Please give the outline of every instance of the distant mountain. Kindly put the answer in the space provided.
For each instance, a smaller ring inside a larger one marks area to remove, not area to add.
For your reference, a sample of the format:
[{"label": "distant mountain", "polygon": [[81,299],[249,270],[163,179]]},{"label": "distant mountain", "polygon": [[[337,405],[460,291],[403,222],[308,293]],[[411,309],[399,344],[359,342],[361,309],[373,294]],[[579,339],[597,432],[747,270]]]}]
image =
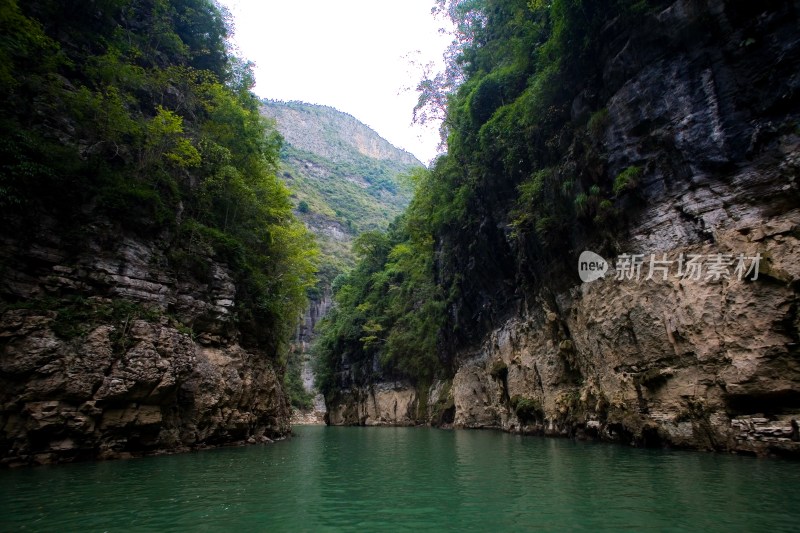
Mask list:
[{"label": "distant mountain", "polygon": [[276,121],[278,129],[285,139],[281,157],[281,175],[293,192],[297,214],[318,237],[323,255],[323,277],[329,277],[328,281],[339,272],[353,265],[353,258],[350,246],[355,236],[364,231],[383,229],[405,208],[411,198],[411,189],[400,177],[416,167],[423,166],[413,155],[392,145],[373,130],[350,115],[329,107],[296,102],[263,101],[262,114]]},{"label": "distant mountain", "polygon": [[331,283],[336,276],[354,266],[355,260],[351,248],[354,237],[365,231],[385,229],[391,221],[405,209],[412,195],[409,184],[401,177],[416,167],[424,166],[414,156],[393,146],[374,131],[350,115],[328,107],[296,102],[263,101],[261,111],[264,116],[275,120],[277,128],[284,138],[280,174],[292,191],[297,215],[317,237],[322,253],[318,291],[311,295],[309,306],[297,329],[288,361],[286,383],[288,395],[294,408],[292,423],[321,423],[325,410],[323,398],[312,388],[313,377],[307,348],[314,338],[315,325],[331,307]]}]

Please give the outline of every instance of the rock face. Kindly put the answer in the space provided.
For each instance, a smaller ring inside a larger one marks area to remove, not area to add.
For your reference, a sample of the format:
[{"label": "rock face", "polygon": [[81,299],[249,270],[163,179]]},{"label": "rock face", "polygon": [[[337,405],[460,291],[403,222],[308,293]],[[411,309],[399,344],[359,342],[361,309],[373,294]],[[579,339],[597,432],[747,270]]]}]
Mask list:
[{"label": "rock face", "polygon": [[411,167],[419,165],[419,161],[411,154],[395,147],[367,126],[351,116],[329,107],[297,102],[264,101],[262,111],[265,115],[276,120],[279,128],[287,143],[301,150],[319,155],[324,158],[336,161],[348,160],[353,152],[378,160],[389,160]]},{"label": "rock face", "polygon": [[318,322],[326,315],[333,305],[331,290],[327,289],[316,298],[310,299],[308,308],[298,326],[293,343],[290,357],[297,357],[302,363],[301,377],[303,386],[306,392],[314,394],[312,409],[305,410],[292,407],[291,425],[316,425],[323,424],[326,411],[326,406],[323,396],[315,391],[314,377],[310,356],[308,350],[315,336],[314,330]]},{"label": "rock face", "polygon": [[[553,266],[548,281],[532,292],[517,295],[517,308],[509,307],[482,342],[456,353],[452,383],[427,392],[428,407],[415,421],[437,423],[439,415],[431,406],[452,404],[455,427],[489,427],[528,433],[587,436],[629,443],[757,453],[800,454],[800,364],[798,298],[800,283],[800,134],[796,128],[800,117],[800,43],[795,12],[787,5],[768,12],[761,5],[676,1],[629,33],[611,38],[604,58],[603,106],[608,111],[602,139],[612,176],[633,165],[644,170],[638,200],[630,202],[626,232],[617,237],[617,249],[640,257],[639,264],[611,257],[611,269],[604,279],[581,284],[577,263]],[[371,400],[361,392],[331,411],[364,413]],[[367,423],[357,418],[336,415],[331,423]],[[589,90],[572,105],[577,114],[591,94]],[[689,271],[687,261],[694,256],[702,270]],[[723,35],[699,28],[727,29]],[[748,268],[759,262],[758,278]],[[404,412],[394,422],[407,423]]]},{"label": "rock face", "polygon": [[199,280],[188,273],[164,270],[169,243],[165,236],[149,240],[120,233],[116,226],[97,224],[80,247],[65,245],[45,223],[45,231],[29,241],[7,237],[0,246],[5,262],[0,290],[5,300],[19,302],[7,308],[0,321],[0,459],[4,465],[57,462],[89,458],[114,458],[281,437],[289,433],[289,409],[282,386],[281,371],[273,367],[272,356],[249,347],[232,322],[237,292],[226,265],[209,260],[209,279]]},{"label": "rock face", "polygon": [[453,427],[455,408],[452,380],[437,380],[429,387],[419,387],[405,381],[379,382],[367,387],[353,387],[340,393],[335,402],[328,406],[326,421],[329,425],[397,426],[430,425],[440,427]]},{"label": "rock face", "polygon": [[347,396],[346,400],[329,408],[326,419],[330,425],[360,425],[371,426],[392,425],[407,426],[416,424],[418,405],[417,391],[407,382],[385,382],[366,389],[355,389]]}]

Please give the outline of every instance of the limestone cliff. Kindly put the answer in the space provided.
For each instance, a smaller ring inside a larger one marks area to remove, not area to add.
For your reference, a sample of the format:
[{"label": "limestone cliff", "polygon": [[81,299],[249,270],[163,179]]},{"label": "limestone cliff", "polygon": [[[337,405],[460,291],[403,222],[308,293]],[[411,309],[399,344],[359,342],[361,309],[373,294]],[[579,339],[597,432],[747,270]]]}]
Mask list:
[{"label": "limestone cliff", "polygon": [[148,239],[132,234],[109,222],[98,221],[78,246],[58,236],[52,221],[31,239],[4,235],[0,249],[5,260],[0,291],[5,298],[21,302],[5,311],[0,320],[0,449],[2,465],[48,463],[90,458],[112,458],[190,449],[227,443],[265,441],[289,434],[289,408],[282,386],[282,370],[275,367],[275,356],[256,349],[233,323],[237,294],[228,265],[208,257],[206,278],[169,266],[171,239],[168,233]]},{"label": "limestone cliff", "polygon": [[31,0],[5,3],[2,10],[0,127],[0,466],[150,454],[283,437],[289,433],[289,408],[284,387],[287,343],[316,277],[315,248],[312,236],[293,214],[291,195],[278,175],[281,137],[259,114],[250,64],[232,57],[226,44],[231,30],[219,5],[212,1],[151,3],[132,0],[69,3]]},{"label": "limestone cliff", "polygon": [[[331,407],[331,423],[446,423],[451,419],[456,427],[490,427],[529,433],[590,436],[627,443],[758,453],[800,454],[800,369],[798,301],[800,245],[800,133],[797,128],[800,117],[800,43],[796,9],[786,2],[769,9],[743,3],[675,1],[643,18],[637,29],[618,28],[611,19],[604,30],[603,53],[597,59],[603,77],[579,92],[571,106],[574,121],[592,109],[605,109],[594,124],[604,154],[603,171],[614,177],[633,167],[639,174],[636,195],[623,203],[626,224],[610,241],[589,233],[575,237],[563,261],[545,265],[531,284],[520,272],[537,259],[516,248],[508,223],[488,215],[483,223],[485,258],[475,245],[460,261],[469,266],[463,276],[491,276],[457,309],[465,335],[487,332],[457,349],[453,357],[452,380],[392,391],[395,397],[409,390],[412,397],[373,404],[388,384],[373,384],[342,391],[341,405]],[[578,256],[584,249],[614,254],[607,278],[585,284],[578,277]],[[612,261],[621,254],[642,255],[641,276],[628,269],[619,280]],[[706,268],[698,278],[678,274],[679,261],[694,255],[703,259]],[[736,259],[761,257],[759,275],[735,276]],[[669,275],[647,277],[650,258],[671,260]],[[564,146],[564,165],[580,165],[580,145]],[[483,200],[488,213],[502,212],[502,197]],[[708,268],[721,255],[725,260],[725,276],[715,276]]]},{"label": "limestone cliff", "polygon": [[291,421],[292,425],[301,424],[323,424],[326,411],[325,401],[322,395],[316,391],[312,363],[312,357],[309,351],[315,337],[315,328],[317,324],[328,312],[333,304],[330,290],[326,289],[316,297],[310,299],[309,304],[297,328],[293,341],[289,356],[297,360],[300,365],[300,375],[302,387],[308,395],[313,395],[310,409],[303,409],[293,406]]},{"label": "limestone cliff", "polygon": [[421,423],[420,415],[425,416],[425,410],[418,410],[419,400],[417,391],[409,382],[382,382],[366,388],[356,388],[352,390],[337,402],[329,406],[326,415],[326,422],[331,425],[354,425],[377,426],[389,425],[410,426]]}]

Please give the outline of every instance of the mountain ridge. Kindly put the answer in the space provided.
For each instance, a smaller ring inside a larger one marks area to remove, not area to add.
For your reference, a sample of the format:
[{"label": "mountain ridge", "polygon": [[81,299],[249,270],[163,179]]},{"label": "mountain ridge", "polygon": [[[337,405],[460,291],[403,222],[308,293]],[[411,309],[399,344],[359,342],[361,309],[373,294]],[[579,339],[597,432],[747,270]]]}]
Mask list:
[{"label": "mountain ridge", "polygon": [[329,106],[294,101],[262,100],[261,114],[273,121],[284,140],[281,156],[280,176],[291,189],[297,215],[317,237],[322,252],[321,285],[329,285],[335,276],[354,265],[354,258],[350,246],[354,238],[364,231],[385,230],[391,221],[403,211],[411,197],[411,185],[400,177],[423,165],[413,154],[394,146],[373,129],[349,114]]},{"label": "mountain ridge", "polygon": [[[362,135],[356,139],[370,143],[366,146],[363,144],[354,146],[361,155],[381,160],[389,159],[402,161],[407,164],[412,165],[422,164],[412,153],[394,145],[374,129],[349,113],[340,110],[332,106],[304,102],[297,100],[284,101],[280,100],[265,99],[261,101],[265,108],[270,110],[269,116],[279,122],[288,123],[289,119],[297,120],[303,114],[307,115],[308,110],[313,109],[322,114],[323,121],[304,121],[305,133],[314,132],[314,130],[335,128],[348,122],[354,125],[364,133],[368,133],[371,139],[364,139]],[[296,148],[323,156],[331,156],[321,151],[320,147],[309,143],[309,137],[301,135],[303,131],[299,129],[287,128],[281,132],[287,142]]]}]

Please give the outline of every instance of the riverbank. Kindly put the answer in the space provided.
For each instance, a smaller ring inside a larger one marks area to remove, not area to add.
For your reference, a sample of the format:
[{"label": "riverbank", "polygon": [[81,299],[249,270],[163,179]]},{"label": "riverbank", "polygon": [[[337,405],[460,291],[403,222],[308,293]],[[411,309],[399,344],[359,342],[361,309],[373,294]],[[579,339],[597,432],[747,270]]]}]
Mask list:
[{"label": "riverbank", "polygon": [[723,412],[706,413],[700,409],[694,412],[681,410],[672,413],[644,412],[620,406],[607,406],[600,413],[580,408],[590,403],[598,405],[602,401],[584,388],[573,390],[567,400],[557,401],[555,411],[544,411],[540,403],[509,394],[509,377],[492,376],[495,368],[505,368],[492,358],[476,359],[461,368],[453,380],[437,381],[421,390],[407,381],[382,382],[369,387],[351,389],[337,396],[329,407],[326,421],[332,426],[426,426],[461,429],[495,429],[512,434],[592,440],[645,448],[658,448],[720,452],[746,455],[800,458],[800,439],[795,415],[789,414],[768,416],[757,412],[738,416]]}]

